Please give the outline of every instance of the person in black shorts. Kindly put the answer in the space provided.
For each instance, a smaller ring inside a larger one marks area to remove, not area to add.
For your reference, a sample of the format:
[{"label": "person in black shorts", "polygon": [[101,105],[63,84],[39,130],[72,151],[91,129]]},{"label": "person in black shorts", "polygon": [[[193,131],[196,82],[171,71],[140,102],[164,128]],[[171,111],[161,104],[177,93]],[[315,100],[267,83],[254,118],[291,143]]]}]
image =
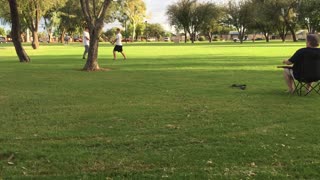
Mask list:
[{"label": "person in black shorts", "polygon": [[124,52],[123,53],[122,38],[121,31],[118,27],[117,30],[116,38],[113,42],[112,44],[116,43],[114,44],[116,44],[113,50],[113,56],[114,58],[112,59],[116,60],[117,59],[116,52],[120,52],[122,55],[124,59],[125,60],[126,60],[126,56]]},{"label": "person in black shorts", "polygon": [[[294,91],[294,78],[297,79],[299,79],[299,66],[300,62],[305,60],[305,54],[311,53],[315,52],[320,54],[320,49],[316,47],[320,46],[319,45],[319,40],[317,35],[313,34],[308,34],[310,35],[307,35],[306,47],[301,49],[297,50],[293,56],[287,60],[285,60],[281,63],[288,65],[293,65],[293,68],[284,68],[284,78],[286,83],[288,87],[288,91],[291,93],[295,92]],[[311,84],[312,83],[308,84],[308,88],[310,89],[311,85]]]}]

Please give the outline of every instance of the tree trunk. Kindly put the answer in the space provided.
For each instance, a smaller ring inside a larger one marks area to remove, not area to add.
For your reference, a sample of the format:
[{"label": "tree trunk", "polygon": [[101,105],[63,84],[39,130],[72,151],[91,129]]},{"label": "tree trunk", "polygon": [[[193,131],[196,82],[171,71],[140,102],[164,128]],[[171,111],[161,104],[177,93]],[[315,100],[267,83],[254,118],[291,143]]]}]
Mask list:
[{"label": "tree trunk", "polygon": [[40,11],[41,11],[39,3],[41,2],[34,2],[35,7],[34,12],[35,10],[35,17],[30,17],[28,24],[29,24],[29,28],[32,32],[32,38],[33,36],[32,43],[32,48],[34,49],[38,49],[39,47],[39,42],[38,33],[40,17]]},{"label": "tree trunk", "polygon": [[32,43],[33,50],[34,49],[38,49],[39,48],[39,44],[38,31],[37,30],[33,30],[32,33],[33,38]]},{"label": "tree trunk", "polygon": [[280,36],[282,40],[282,42],[285,42],[287,33],[286,27],[284,26],[279,29],[278,30]]},{"label": "tree trunk", "polygon": [[212,43],[213,36],[211,32],[208,32],[209,43]]},{"label": "tree trunk", "polygon": [[[90,7],[90,2],[89,0],[80,0],[81,5],[84,16],[89,27],[90,37],[90,45],[88,54],[88,58],[83,70],[90,71],[95,71],[100,69],[97,59],[98,55],[98,50],[99,36],[102,30],[104,23],[104,18],[106,14],[106,12],[111,2],[111,0],[104,0],[104,1],[99,11],[99,16],[98,16],[91,14]],[[92,6],[94,8],[93,11],[95,11],[96,5],[96,1],[91,1],[93,3]],[[94,18],[91,17],[96,17]]]},{"label": "tree trunk", "polygon": [[98,54],[98,49],[99,37],[97,33],[96,34],[97,30],[95,29],[92,31],[90,31],[90,45],[88,55],[87,61],[83,69],[83,70],[90,71],[95,71],[100,69],[99,65],[98,64],[97,58]]},{"label": "tree trunk", "polygon": [[192,44],[194,43],[195,39],[195,33],[189,33],[190,35],[191,40]]},{"label": "tree trunk", "polygon": [[286,36],[282,34],[280,35],[282,42],[285,42],[286,37],[284,37]]},{"label": "tree trunk", "polygon": [[293,28],[289,27],[289,31],[291,32],[293,40],[293,42],[297,42],[297,40],[295,32]]},{"label": "tree trunk", "polygon": [[12,27],[11,31],[12,35],[12,40],[15,47],[16,52],[19,58],[20,62],[30,62],[30,59],[23,48],[20,39],[20,32],[21,28],[20,25],[20,21],[18,11],[17,4],[16,0],[8,0],[10,8],[11,17],[12,23]]},{"label": "tree trunk", "polygon": [[133,24],[133,30],[132,35],[133,39],[132,37],[133,41],[136,39],[136,35],[135,30],[136,32],[136,25],[134,21]]},{"label": "tree trunk", "polygon": [[63,29],[61,31],[61,36],[60,34],[59,40],[63,45],[64,43],[64,39],[66,31],[67,30]]},{"label": "tree trunk", "polygon": [[51,37],[52,33],[51,29],[50,29],[46,32],[48,32],[48,43],[51,43],[51,41],[52,35]]},{"label": "tree trunk", "polygon": [[270,41],[269,36],[269,34],[268,33],[264,33],[264,35],[267,43],[268,42]]},{"label": "tree trunk", "polygon": [[[83,68],[83,70],[90,71],[95,71],[100,69],[99,65],[98,64],[98,56],[99,36],[103,27],[104,18],[106,14],[108,8],[112,0],[104,0],[98,14],[100,14],[98,16],[95,14],[91,14],[90,7],[90,2],[89,0],[80,0],[82,11],[89,27],[90,37],[90,45],[89,49],[87,62]],[[92,2],[93,12],[96,12],[96,1],[91,1]]]},{"label": "tree trunk", "polygon": [[240,44],[243,44],[243,40],[245,31],[245,29],[243,29],[239,31],[239,36]]}]

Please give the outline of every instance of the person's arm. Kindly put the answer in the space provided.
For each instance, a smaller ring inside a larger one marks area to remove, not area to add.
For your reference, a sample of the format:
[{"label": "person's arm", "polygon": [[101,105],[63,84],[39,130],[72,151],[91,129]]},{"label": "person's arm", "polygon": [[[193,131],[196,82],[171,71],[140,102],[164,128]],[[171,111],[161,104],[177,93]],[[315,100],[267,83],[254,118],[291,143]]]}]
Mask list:
[{"label": "person's arm", "polygon": [[288,65],[291,65],[295,63],[303,58],[303,55],[304,49],[300,49],[298,50],[294,53],[292,57],[287,60],[285,60],[281,63]]},{"label": "person's arm", "polygon": [[288,65],[292,65],[293,63],[292,62],[288,60],[285,60],[281,63]]},{"label": "person's arm", "polygon": [[112,43],[113,44],[118,40],[118,36],[116,36],[116,37]]}]

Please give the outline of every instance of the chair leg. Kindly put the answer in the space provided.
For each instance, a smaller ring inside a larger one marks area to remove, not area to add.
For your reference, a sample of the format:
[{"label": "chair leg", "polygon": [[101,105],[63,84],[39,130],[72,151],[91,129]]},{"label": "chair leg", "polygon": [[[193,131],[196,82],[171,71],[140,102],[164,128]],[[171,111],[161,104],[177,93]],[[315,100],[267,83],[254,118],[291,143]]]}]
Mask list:
[{"label": "chair leg", "polygon": [[295,84],[295,89],[293,93],[293,94],[297,94],[297,95],[301,96],[302,92],[303,85],[302,82],[298,82],[296,83],[295,81],[294,86]]},{"label": "chair leg", "polygon": [[306,86],[305,86],[307,90],[307,93],[304,95],[306,96],[312,92],[313,91],[314,91],[318,94],[320,95],[320,82],[317,82],[316,84],[312,86],[311,84],[310,89],[310,90],[306,87],[309,87],[307,85],[309,84],[306,83]]},{"label": "chair leg", "polygon": [[320,83],[318,82],[316,86],[317,86],[318,90],[317,88],[316,91],[320,96]]},{"label": "chair leg", "polygon": [[293,94],[297,94],[298,96],[302,96],[303,92],[305,91],[307,92],[303,95],[306,96],[312,92],[313,91],[314,91],[318,94],[320,95],[320,81],[316,82],[313,82],[313,84],[315,84],[310,86],[310,91],[308,85],[310,84],[308,83],[307,83],[299,81],[294,81],[294,88],[295,88],[293,92],[291,93]]},{"label": "chair leg", "polygon": [[311,92],[313,90],[318,94],[320,95],[320,82],[318,82],[313,86],[312,87]]}]

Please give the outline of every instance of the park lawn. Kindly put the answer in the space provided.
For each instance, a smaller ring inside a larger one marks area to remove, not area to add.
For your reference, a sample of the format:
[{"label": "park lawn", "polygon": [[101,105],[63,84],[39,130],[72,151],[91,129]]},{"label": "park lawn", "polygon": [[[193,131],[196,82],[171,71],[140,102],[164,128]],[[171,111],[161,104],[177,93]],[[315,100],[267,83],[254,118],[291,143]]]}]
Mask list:
[{"label": "park lawn", "polygon": [[[32,60],[31,64],[19,63],[11,44],[0,44],[0,179],[176,179],[320,179],[320,150],[319,129],[320,125],[319,96],[315,94],[305,97],[292,96],[286,93],[281,70],[276,68],[283,59],[287,58],[299,48],[304,47],[306,43],[283,43],[245,42],[245,44],[216,42],[212,44],[205,43],[187,44],[159,43],[138,43],[125,45],[124,49],[128,57],[125,62],[120,55],[118,61],[112,61],[112,48],[111,44],[101,44],[99,50],[99,65],[109,71],[91,72],[80,71],[86,62],[82,59],[83,45],[76,43],[67,45],[51,44],[41,44],[40,50],[32,50],[28,44],[23,45]],[[231,84],[247,84],[247,90],[231,88]]]}]

